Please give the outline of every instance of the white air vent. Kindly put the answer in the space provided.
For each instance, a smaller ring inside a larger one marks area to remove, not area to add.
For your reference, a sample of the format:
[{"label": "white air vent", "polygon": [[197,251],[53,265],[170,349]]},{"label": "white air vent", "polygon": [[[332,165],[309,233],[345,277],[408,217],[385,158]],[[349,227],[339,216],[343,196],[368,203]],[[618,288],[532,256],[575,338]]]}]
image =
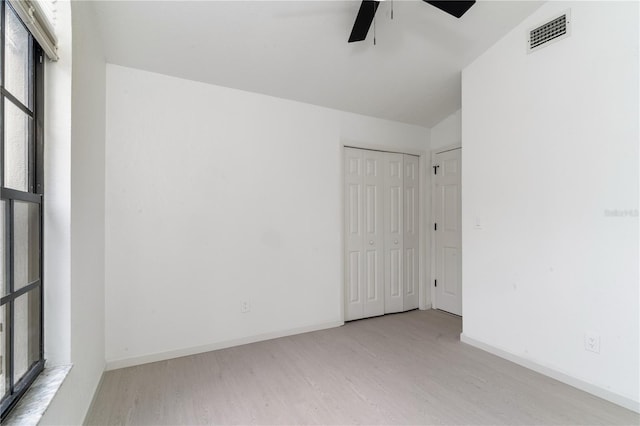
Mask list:
[{"label": "white air vent", "polygon": [[537,26],[529,31],[529,36],[527,49],[529,53],[547,46],[553,42],[561,40],[569,36],[570,34],[570,11],[568,10],[559,16],[541,25]]}]

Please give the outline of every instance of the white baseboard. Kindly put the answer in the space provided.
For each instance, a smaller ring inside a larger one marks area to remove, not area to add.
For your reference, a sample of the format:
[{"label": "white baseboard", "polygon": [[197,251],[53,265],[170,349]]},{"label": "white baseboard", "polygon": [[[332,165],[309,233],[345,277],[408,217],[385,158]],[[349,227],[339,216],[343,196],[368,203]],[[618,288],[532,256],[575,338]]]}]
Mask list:
[{"label": "white baseboard", "polygon": [[460,337],[461,342],[465,343],[515,363],[529,369],[562,382],[620,406],[636,412],[640,412],[640,402],[636,401],[632,399],[615,393],[600,387],[576,378],[555,369],[541,365],[533,361],[511,353],[505,350],[469,337],[462,333]]},{"label": "white baseboard", "polygon": [[242,345],[267,340],[309,332],[332,328],[344,325],[343,321],[330,322],[303,327],[249,336],[237,339],[219,342],[193,347],[134,357],[111,360],[107,360],[106,367],[106,371],[176,358]]}]

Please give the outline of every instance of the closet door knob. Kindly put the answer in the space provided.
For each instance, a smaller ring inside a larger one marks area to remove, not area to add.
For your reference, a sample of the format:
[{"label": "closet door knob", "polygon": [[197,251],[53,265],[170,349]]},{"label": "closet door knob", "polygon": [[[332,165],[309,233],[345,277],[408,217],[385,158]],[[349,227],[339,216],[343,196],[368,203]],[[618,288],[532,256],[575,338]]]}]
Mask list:
[{"label": "closet door knob", "polygon": [[373,239],[372,241],[371,239],[369,242],[369,245],[373,245],[374,243]]},{"label": "closet door knob", "polygon": [[395,242],[393,243],[398,244],[398,240],[397,239],[393,241]]}]

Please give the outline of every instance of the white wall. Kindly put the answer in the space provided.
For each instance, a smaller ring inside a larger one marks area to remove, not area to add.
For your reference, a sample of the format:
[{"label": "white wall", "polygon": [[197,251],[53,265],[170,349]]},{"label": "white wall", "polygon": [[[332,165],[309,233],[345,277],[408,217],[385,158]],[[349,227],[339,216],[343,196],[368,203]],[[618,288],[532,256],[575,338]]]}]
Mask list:
[{"label": "white wall", "polygon": [[458,110],[441,121],[438,124],[431,128],[431,144],[430,146],[432,151],[436,151],[442,148],[449,147],[453,145],[461,145],[462,117],[462,111]]},{"label": "white wall", "polygon": [[[69,310],[70,326],[69,330],[70,358],[73,368],[42,420],[42,424],[81,424],[84,418],[105,367],[104,318],[104,187],[105,171],[104,154],[105,144],[105,79],[106,67],[101,47],[102,43],[96,32],[92,7],[89,2],[72,2],[73,39],[71,97],[71,131],[70,146],[63,140],[53,138],[47,149],[48,156],[70,158],[70,181],[57,182],[70,185],[70,192],[62,187],[59,192],[51,193],[47,190],[48,199],[60,197],[52,202],[66,205],[70,201],[70,220],[61,209],[58,218],[62,223],[70,223],[70,258],[63,259],[65,270],[68,264],[70,276]],[[70,63],[69,51],[60,53],[61,60]],[[48,238],[50,232],[56,232],[54,222],[46,229]],[[54,247],[49,246],[46,255],[56,256]],[[47,334],[48,347],[57,344],[49,341],[55,337]],[[62,1],[59,7],[68,8],[68,3]],[[55,82],[51,81],[51,88],[55,90]],[[47,311],[50,306],[51,300],[47,300]],[[60,64],[46,64],[55,67]],[[71,198],[63,198],[69,193]]]},{"label": "white wall", "polygon": [[[129,365],[302,330],[334,326],[342,323],[342,210],[342,140],[427,151],[429,129],[370,118],[286,100],[116,66],[107,65],[106,253],[106,350],[108,367]],[[251,303],[251,313],[240,314],[240,303],[245,300]]]},{"label": "white wall", "polygon": [[[463,295],[464,339],[558,373],[578,385],[637,410],[639,398],[639,349],[638,198],[639,190],[638,159],[638,3],[575,2],[563,3],[550,2],[543,6],[463,71],[462,128],[463,153],[462,186],[463,214]],[[527,29],[552,18],[567,8],[572,8],[572,36],[529,55],[525,49]],[[585,351],[583,338],[587,331],[601,335],[601,354]],[[611,217],[607,211],[635,211],[635,216]],[[480,219],[482,230],[474,229],[476,217]]]},{"label": "white wall", "polygon": [[44,217],[44,257],[44,327],[45,358],[49,365],[58,365],[69,364],[71,359],[70,260],[70,167],[71,121],[71,67],[72,43],[70,2],[60,2],[57,9],[57,22],[56,29],[60,59],[56,62],[45,62],[45,85],[46,89],[45,104],[44,170],[45,176]]}]

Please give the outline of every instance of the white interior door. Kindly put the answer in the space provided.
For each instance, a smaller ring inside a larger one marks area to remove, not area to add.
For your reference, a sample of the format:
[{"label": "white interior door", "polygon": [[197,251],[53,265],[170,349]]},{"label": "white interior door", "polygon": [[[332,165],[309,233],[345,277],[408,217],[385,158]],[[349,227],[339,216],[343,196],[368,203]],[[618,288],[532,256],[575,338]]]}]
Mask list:
[{"label": "white interior door", "polygon": [[345,148],[345,186],[344,190],[345,204],[345,320],[351,320],[384,314],[384,306],[383,245],[384,241],[383,224],[383,157],[382,153],[349,148]]},{"label": "white interior door", "polygon": [[403,310],[409,310],[418,308],[419,302],[419,243],[420,239],[419,222],[420,177],[419,168],[419,157],[411,155],[403,155],[404,167],[404,231],[403,238],[404,260],[404,293]]},{"label": "white interior door", "polygon": [[434,157],[436,170],[434,199],[435,213],[436,278],[435,287],[435,304],[437,308],[457,315],[462,315],[461,270],[461,207],[461,149],[457,149],[438,154]]},{"label": "white interior door", "polygon": [[384,240],[385,294],[384,313],[400,312],[404,310],[403,261],[403,239],[404,235],[403,228],[403,154],[385,153],[384,170],[384,188],[385,198],[384,206],[385,210],[384,219],[385,224],[384,229],[385,233]]}]

